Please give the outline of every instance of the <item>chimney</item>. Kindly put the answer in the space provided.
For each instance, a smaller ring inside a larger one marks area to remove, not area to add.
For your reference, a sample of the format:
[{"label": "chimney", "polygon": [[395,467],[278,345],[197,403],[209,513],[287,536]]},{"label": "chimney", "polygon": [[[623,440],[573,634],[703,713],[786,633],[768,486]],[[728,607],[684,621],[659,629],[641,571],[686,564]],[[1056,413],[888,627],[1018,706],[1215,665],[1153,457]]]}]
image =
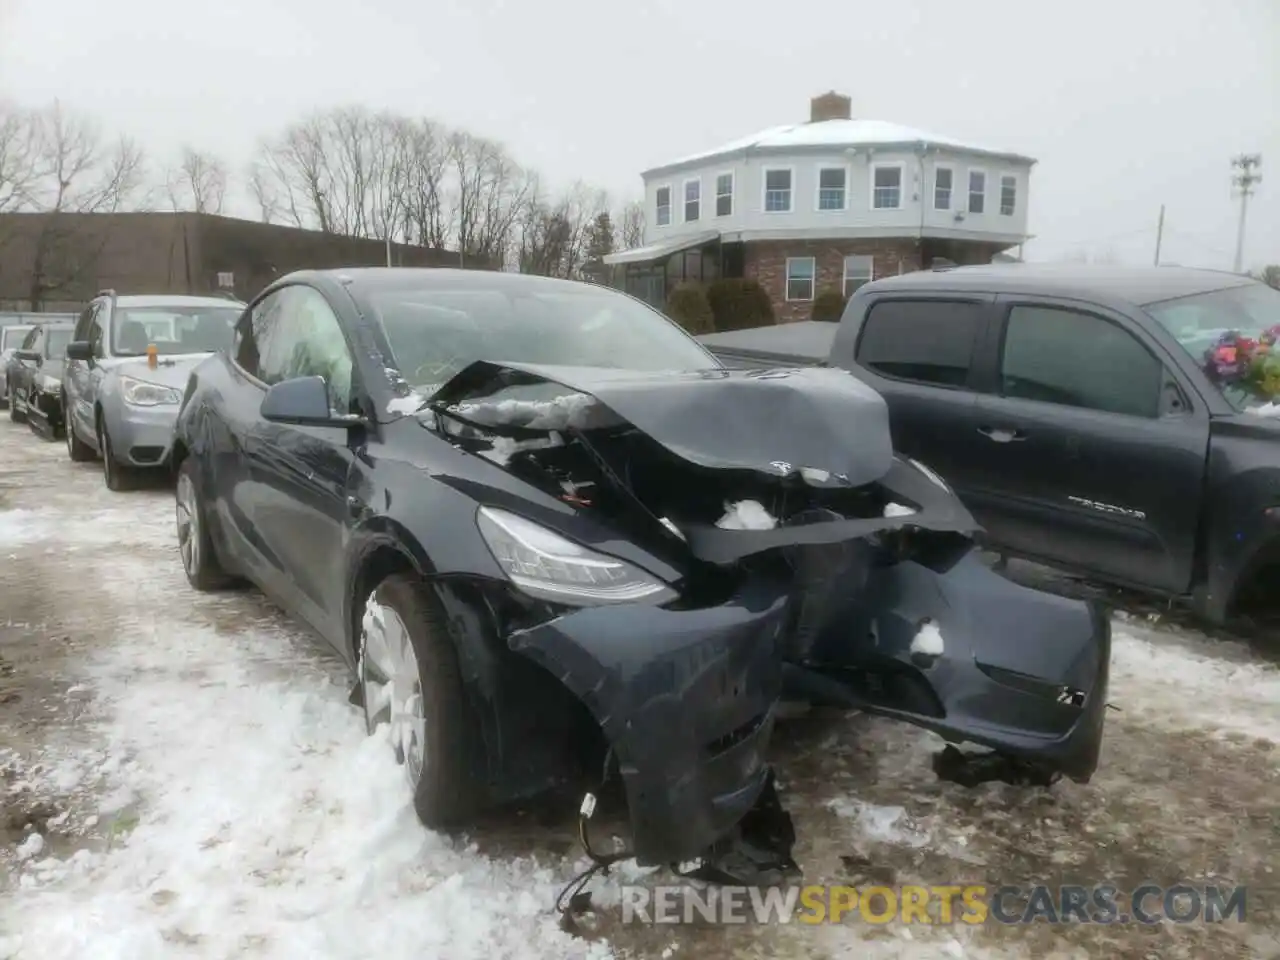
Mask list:
[{"label": "chimney", "polygon": [[811,98],[811,111],[810,122],[820,122],[830,120],[851,120],[851,110],[852,102],[850,97],[829,90],[827,93]]}]

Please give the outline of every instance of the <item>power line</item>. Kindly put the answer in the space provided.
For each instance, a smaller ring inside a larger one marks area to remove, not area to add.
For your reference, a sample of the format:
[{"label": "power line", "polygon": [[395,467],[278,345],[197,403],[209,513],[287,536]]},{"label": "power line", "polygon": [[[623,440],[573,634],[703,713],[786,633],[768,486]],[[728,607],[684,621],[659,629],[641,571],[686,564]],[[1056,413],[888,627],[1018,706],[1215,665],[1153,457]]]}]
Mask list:
[{"label": "power line", "polygon": [[1240,209],[1235,254],[1233,264],[1233,272],[1240,273],[1242,269],[1242,264],[1248,201],[1253,194],[1256,186],[1262,179],[1261,174],[1255,172],[1261,164],[1262,158],[1260,154],[1241,154],[1231,159],[1232,169],[1240,171],[1232,175],[1232,182],[1238,192],[1240,200]]}]

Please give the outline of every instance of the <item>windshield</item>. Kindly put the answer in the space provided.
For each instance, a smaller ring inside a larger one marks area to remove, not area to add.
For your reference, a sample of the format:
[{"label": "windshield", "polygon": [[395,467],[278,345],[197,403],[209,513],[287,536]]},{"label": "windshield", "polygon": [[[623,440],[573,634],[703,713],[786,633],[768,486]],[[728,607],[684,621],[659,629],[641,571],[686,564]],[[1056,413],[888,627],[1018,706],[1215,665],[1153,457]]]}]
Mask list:
[{"label": "windshield", "polygon": [[74,328],[68,327],[46,328],[45,345],[45,357],[52,359],[65,359],[66,349],[72,338]]},{"label": "windshield", "polygon": [[475,360],[647,370],[691,371],[719,367],[719,363],[683,330],[650,307],[610,289],[594,285],[551,283],[544,280],[504,278],[503,282],[484,285],[461,279],[455,289],[432,282],[428,288],[374,291],[369,297],[393,353],[392,361],[402,377],[420,393],[429,394]]},{"label": "windshield", "polygon": [[1209,378],[1237,410],[1273,410],[1272,403],[1280,397],[1280,296],[1280,292],[1259,282],[1149,305],[1145,308],[1202,367]]},{"label": "windshield", "polygon": [[217,352],[230,346],[235,324],[243,310],[240,306],[199,305],[187,307],[163,306],[118,308],[113,317],[112,354],[122,356],[144,356],[149,344],[154,344],[159,355],[167,355]]}]

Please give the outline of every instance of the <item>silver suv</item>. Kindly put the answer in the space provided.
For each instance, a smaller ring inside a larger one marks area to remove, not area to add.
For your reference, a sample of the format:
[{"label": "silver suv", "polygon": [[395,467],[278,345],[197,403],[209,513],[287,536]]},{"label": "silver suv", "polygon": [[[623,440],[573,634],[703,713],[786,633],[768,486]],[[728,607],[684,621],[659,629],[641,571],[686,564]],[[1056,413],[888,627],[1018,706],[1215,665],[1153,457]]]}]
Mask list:
[{"label": "silver suv", "polygon": [[120,296],[110,290],[101,292],[80,315],[68,350],[62,388],[68,453],[73,461],[85,461],[101,456],[105,483],[112,490],[126,489],[141,471],[168,466],[174,424],[190,371],[206,357],[229,346],[236,322],[246,306],[242,302],[216,297],[170,295]]}]

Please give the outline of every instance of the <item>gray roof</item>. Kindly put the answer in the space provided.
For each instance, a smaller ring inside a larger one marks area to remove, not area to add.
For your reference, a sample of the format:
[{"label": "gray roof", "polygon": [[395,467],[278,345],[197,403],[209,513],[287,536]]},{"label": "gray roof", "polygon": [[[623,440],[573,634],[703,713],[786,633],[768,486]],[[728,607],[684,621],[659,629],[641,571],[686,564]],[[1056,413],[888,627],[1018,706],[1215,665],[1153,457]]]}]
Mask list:
[{"label": "gray roof", "polygon": [[878,280],[860,289],[867,291],[953,290],[959,292],[1032,293],[1099,300],[1119,300],[1142,305],[1258,282],[1247,277],[1223,271],[1171,266],[1136,267],[1069,263],[1002,263],[937,270],[926,270]]},{"label": "gray roof", "polygon": [[696,339],[715,354],[724,351],[765,358],[799,358],[818,363],[827,361],[839,323],[810,320],[702,335]]},{"label": "gray roof", "polygon": [[118,295],[116,299],[117,306],[122,307],[156,308],[171,307],[197,307],[201,306],[245,307],[243,302],[222,297],[160,294],[153,295]]}]

